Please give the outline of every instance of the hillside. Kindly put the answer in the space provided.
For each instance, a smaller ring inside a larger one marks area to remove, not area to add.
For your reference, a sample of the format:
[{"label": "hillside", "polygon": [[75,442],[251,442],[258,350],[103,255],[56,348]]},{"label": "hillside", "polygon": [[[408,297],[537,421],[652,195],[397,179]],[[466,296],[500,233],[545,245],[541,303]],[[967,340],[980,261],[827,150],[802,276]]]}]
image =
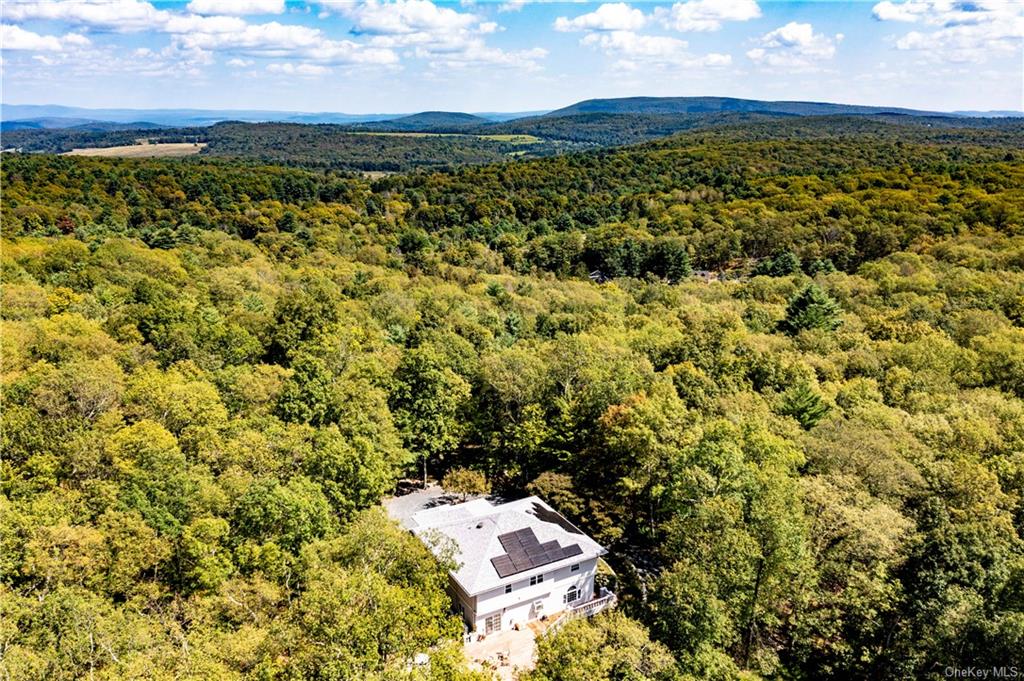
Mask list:
[{"label": "hillside", "polygon": [[[1024,459],[1024,123],[940,128],[837,115],[747,122],[686,132],[637,146],[370,178],[243,159],[122,159],[5,153],[2,168],[2,445],[0,522],[3,673],[13,678],[488,681],[462,659],[462,626],[445,591],[447,568],[377,507],[405,475],[475,477],[506,498],[540,495],[603,545],[614,573],[599,578],[619,596],[616,614],[576,621],[538,643],[537,668],[523,680],[942,679],[943,669],[1019,659],[1024,632]],[[225,136],[262,154],[283,141],[309,154],[326,141],[315,127],[225,124]],[[348,135],[404,144],[402,136]],[[428,650],[429,670],[409,664]]]},{"label": "hillside", "polygon": [[445,134],[369,131],[349,126],[322,124],[224,122],[205,127],[152,129],[122,129],[114,123],[104,132],[78,128],[13,130],[2,135],[4,148],[18,148],[27,153],[66,153],[74,149],[117,147],[136,143],[141,138],[156,143],[204,143],[203,156],[237,158],[335,170],[395,172],[501,161],[515,155],[544,155],[553,153],[561,146],[549,143],[537,144],[535,140],[492,138],[484,139],[472,134]]},{"label": "hillside", "polygon": [[583,113],[554,116],[545,115],[489,124],[480,130],[489,134],[527,134],[551,140],[560,140],[598,146],[614,146],[642,142],[688,130],[777,118],[767,113],[724,113],[686,114],[605,113]]},{"label": "hillside", "polygon": [[724,112],[740,112],[803,116],[849,114],[899,113],[913,115],[931,115],[935,113],[892,107],[881,107],[812,102],[751,100],[722,97],[633,97],[631,98],[599,99],[586,100],[546,114],[551,117],[595,113],[644,114],[694,114]]},{"label": "hillside", "polygon": [[470,114],[458,112],[428,111],[407,116],[375,122],[359,124],[353,128],[366,130],[414,131],[421,132],[458,132],[467,131],[489,123],[488,119]]}]

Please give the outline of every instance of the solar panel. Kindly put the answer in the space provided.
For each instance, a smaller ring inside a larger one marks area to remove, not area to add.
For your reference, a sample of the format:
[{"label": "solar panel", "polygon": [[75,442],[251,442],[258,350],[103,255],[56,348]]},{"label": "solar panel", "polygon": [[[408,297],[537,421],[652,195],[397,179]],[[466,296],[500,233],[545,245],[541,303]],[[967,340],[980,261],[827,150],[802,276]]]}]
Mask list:
[{"label": "solar panel", "polygon": [[496,570],[500,577],[505,577],[516,573],[517,571],[507,555],[503,555],[491,559],[492,564]]},{"label": "solar panel", "polygon": [[524,528],[513,532],[498,535],[498,539],[506,553],[491,559],[492,564],[500,577],[504,577],[555,562],[567,557],[581,554],[582,550],[577,543],[562,548],[555,539],[541,544],[531,528]]},{"label": "solar panel", "polygon": [[584,534],[581,530],[570,522],[558,512],[548,509],[534,501],[532,513],[540,520],[558,525],[563,529],[571,533],[578,534]]}]

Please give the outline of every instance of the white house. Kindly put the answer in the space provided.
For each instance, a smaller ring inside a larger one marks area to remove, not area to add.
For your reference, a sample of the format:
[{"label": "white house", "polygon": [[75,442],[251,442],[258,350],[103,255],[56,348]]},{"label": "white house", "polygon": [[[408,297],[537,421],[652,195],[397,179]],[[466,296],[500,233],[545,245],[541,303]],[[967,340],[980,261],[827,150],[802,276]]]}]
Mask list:
[{"label": "white house", "polygon": [[487,634],[525,624],[529,621],[565,612],[574,615],[590,615],[614,603],[614,594],[598,590],[595,584],[597,560],[606,550],[539,498],[529,497],[497,506],[484,499],[420,510],[405,521],[406,526],[440,556],[452,551],[457,568],[451,572],[451,589],[470,631]]}]

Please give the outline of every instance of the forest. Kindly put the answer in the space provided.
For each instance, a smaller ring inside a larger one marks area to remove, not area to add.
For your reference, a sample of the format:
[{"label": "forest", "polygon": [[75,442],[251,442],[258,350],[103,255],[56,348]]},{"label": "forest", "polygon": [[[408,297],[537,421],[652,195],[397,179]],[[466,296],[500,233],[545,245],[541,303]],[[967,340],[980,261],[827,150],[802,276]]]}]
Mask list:
[{"label": "forest", "polygon": [[[379,509],[402,477],[474,470],[503,495],[539,494],[607,547],[620,607],[541,640],[528,681],[946,678],[946,668],[1024,666],[1024,134],[1018,123],[959,128],[853,117],[741,121],[630,146],[368,178],[321,166],[209,157],[144,161],[4,153],[2,169],[2,428],[0,444],[0,677],[7,679],[483,680],[462,658],[460,623],[444,590],[447,568]],[[420,651],[431,655],[428,667],[409,664]]]},{"label": "forest", "polygon": [[208,126],[174,128],[140,124],[88,126],[47,129],[18,129],[3,132],[3,148],[28,153],[63,153],[76,149],[131,145],[142,139],[154,143],[205,142],[204,156],[352,172],[386,173],[456,169],[467,165],[490,164],[512,159],[528,159],[658,140],[674,134],[703,132],[725,140],[814,139],[854,136],[861,143],[871,136],[890,144],[897,142],[957,142],[973,145],[996,145],[1013,149],[1024,132],[1024,123],[1019,119],[913,116],[894,114],[801,116],[768,111],[684,113],[625,113],[618,111],[566,111],[505,121],[491,121],[466,114],[427,112],[392,120],[353,124],[304,124],[280,122],[257,123],[223,122]]}]

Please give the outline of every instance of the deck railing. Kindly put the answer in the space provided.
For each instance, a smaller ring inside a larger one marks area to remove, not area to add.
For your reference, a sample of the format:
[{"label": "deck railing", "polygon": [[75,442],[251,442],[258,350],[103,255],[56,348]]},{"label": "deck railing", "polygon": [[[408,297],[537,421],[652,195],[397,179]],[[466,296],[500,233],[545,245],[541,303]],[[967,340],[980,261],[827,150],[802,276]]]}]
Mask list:
[{"label": "deck railing", "polygon": [[574,606],[570,606],[558,616],[558,618],[544,629],[542,635],[547,636],[556,632],[568,622],[581,617],[591,617],[604,610],[615,606],[617,599],[616,594],[601,587],[598,596],[584,603]]}]

